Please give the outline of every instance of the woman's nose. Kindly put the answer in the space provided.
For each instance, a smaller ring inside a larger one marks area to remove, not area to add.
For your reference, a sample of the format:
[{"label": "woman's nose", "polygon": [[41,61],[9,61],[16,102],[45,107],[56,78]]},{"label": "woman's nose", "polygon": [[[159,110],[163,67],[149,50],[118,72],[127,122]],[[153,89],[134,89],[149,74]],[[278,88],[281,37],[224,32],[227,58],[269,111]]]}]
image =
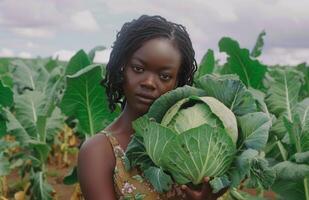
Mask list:
[{"label": "woman's nose", "polygon": [[149,74],[145,75],[145,76],[142,82],[141,81],[141,86],[147,89],[151,89],[151,90],[155,89],[156,85],[156,78],[154,74]]}]

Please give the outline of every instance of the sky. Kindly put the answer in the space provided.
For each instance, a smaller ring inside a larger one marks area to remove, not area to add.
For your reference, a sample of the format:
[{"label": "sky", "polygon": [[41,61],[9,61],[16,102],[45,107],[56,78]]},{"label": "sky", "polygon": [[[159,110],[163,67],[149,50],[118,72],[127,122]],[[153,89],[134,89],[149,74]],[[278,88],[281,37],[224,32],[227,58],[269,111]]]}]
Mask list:
[{"label": "sky", "polygon": [[196,54],[196,59],[198,63],[208,49],[214,49],[216,58],[224,60],[227,55],[219,52],[218,43],[222,37],[226,36],[237,40],[242,48],[252,49],[258,35],[264,29],[266,33],[263,54],[258,58],[265,64],[295,65],[304,62],[309,63],[309,0],[196,0],[134,0],[128,1],[118,0],[16,0],[0,0],[0,57],[18,57],[29,58],[54,56],[62,60],[69,60],[80,48],[89,51],[96,46],[105,46],[106,50],[96,53],[95,62],[107,62],[117,33],[125,22],[131,21],[143,14],[163,16],[168,20],[185,26],[191,38]]}]

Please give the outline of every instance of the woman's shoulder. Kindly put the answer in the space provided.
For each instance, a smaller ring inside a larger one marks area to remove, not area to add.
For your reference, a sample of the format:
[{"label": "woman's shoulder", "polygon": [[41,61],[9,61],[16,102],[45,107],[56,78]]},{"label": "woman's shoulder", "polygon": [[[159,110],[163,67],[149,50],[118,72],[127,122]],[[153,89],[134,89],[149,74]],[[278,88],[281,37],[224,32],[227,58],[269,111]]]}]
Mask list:
[{"label": "woman's shoulder", "polygon": [[115,160],[112,146],[110,142],[108,137],[103,132],[99,132],[99,133],[91,137],[84,142],[81,147],[79,152],[78,159],[79,161],[84,162],[84,161],[90,164],[90,163],[94,163],[102,161],[104,161],[109,160],[113,162],[106,162],[109,163],[112,170],[115,165]]}]

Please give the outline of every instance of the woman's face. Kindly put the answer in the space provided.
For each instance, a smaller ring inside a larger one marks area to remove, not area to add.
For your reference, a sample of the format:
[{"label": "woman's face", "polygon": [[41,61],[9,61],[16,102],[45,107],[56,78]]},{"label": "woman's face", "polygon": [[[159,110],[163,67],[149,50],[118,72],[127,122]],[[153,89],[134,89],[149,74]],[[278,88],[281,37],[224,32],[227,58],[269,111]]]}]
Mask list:
[{"label": "woman's face", "polygon": [[132,56],[124,70],[124,83],[123,87],[125,96],[127,101],[125,105],[131,108],[140,115],[145,114],[148,110],[153,101],[165,93],[173,89],[177,86],[177,78],[181,63],[181,55],[179,51],[170,40],[163,38],[155,38],[157,39],[152,39],[144,43]]}]

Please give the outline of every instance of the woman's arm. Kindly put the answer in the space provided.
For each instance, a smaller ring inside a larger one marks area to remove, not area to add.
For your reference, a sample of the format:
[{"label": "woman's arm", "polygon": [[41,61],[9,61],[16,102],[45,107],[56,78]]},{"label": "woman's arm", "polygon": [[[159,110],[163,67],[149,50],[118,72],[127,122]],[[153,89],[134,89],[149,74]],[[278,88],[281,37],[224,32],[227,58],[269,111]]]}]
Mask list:
[{"label": "woman's arm", "polygon": [[102,134],[98,134],[86,141],[82,146],[79,153],[78,158],[78,177],[83,195],[86,200],[115,200],[116,198],[113,182],[113,175],[115,164],[115,159],[112,147],[108,140],[106,136]]}]

